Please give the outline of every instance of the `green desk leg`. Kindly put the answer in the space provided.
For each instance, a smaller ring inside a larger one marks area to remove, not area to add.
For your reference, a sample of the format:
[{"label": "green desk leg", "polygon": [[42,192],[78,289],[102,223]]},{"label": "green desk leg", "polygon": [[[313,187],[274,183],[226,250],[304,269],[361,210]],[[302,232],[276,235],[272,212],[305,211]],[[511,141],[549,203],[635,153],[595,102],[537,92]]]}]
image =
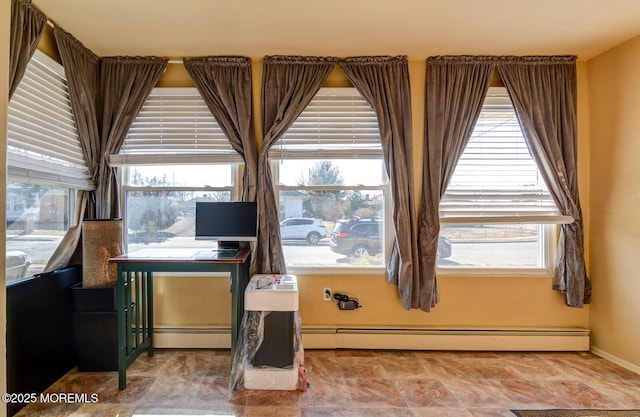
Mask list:
[{"label": "green desk leg", "polygon": [[148,321],[148,337],[149,341],[148,354],[149,357],[153,356],[154,352],[154,325],[153,314],[154,310],[153,305],[153,273],[149,270],[146,274],[147,300],[146,298]]},{"label": "green desk leg", "polygon": [[232,303],[231,324],[231,357],[233,358],[236,350],[239,333],[239,329],[244,313],[244,292],[250,279],[249,274],[249,269],[250,261],[248,260],[241,264],[237,264],[232,267],[231,276]]},{"label": "green desk leg", "polygon": [[126,387],[126,371],[125,354],[126,344],[125,340],[126,336],[125,324],[125,308],[124,281],[125,279],[121,264],[117,264],[117,282],[116,293],[117,315],[117,329],[118,351],[118,363],[119,385],[119,390],[124,390]]}]

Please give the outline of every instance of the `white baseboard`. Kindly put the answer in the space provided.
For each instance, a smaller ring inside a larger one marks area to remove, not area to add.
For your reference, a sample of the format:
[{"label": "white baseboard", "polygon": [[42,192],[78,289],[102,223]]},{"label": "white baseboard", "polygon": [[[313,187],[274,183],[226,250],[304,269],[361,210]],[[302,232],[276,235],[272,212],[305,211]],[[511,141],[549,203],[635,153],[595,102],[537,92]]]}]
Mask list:
[{"label": "white baseboard", "polygon": [[640,374],[640,366],[627,361],[598,348],[594,346],[590,346],[590,351],[596,355],[616,364],[633,372]]},{"label": "white baseboard", "polygon": [[[391,349],[414,350],[467,350],[490,351],[589,351],[589,330],[581,328],[519,328],[497,329],[479,328],[473,329],[435,328],[422,327],[404,328],[393,327],[383,328],[368,328],[364,327],[342,328],[327,326],[302,326],[302,340],[304,349]],[[155,346],[161,348],[230,348],[230,328],[223,326],[157,326],[155,330]]]}]

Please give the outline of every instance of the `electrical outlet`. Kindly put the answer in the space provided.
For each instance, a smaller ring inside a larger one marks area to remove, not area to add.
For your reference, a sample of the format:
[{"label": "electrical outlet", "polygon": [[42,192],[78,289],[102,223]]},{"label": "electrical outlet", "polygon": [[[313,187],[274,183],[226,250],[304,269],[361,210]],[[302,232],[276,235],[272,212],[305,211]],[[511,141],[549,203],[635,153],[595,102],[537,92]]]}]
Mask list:
[{"label": "electrical outlet", "polygon": [[323,300],[326,301],[331,301],[332,299],[332,295],[331,288],[324,288],[323,291]]}]

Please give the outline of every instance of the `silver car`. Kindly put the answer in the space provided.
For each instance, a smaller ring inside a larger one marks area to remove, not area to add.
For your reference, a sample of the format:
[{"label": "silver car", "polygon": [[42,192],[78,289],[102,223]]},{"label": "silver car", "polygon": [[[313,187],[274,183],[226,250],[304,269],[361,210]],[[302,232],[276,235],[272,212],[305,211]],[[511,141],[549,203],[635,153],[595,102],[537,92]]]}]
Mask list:
[{"label": "silver car", "polygon": [[280,224],[280,232],[282,240],[305,240],[310,244],[315,245],[319,243],[320,239],[324,238],[328,235],[324,224],[320,219],[310,218],[289,218],[284,220]]}]

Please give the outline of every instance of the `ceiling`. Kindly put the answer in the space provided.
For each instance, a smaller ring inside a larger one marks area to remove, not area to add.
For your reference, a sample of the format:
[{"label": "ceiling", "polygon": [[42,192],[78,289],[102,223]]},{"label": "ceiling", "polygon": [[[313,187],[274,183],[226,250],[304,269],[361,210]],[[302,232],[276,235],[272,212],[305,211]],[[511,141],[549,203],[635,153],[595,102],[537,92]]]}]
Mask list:
[{"label": "ceiling", "polygon": [[341,57],[367,55],[407,55],[410,60],[421,60],[433,55],[547,55],[566,54],[577,55],[580,60],[586,60],[640,34],[640,0],[321,0],[32,0],[33,4],[47,15],[50,20],[72,34],[87,47],[100,56],[125,55],[152,55],[173,58],[209,55],[240,55],[258,59],[266,55],[309,55]]}]

